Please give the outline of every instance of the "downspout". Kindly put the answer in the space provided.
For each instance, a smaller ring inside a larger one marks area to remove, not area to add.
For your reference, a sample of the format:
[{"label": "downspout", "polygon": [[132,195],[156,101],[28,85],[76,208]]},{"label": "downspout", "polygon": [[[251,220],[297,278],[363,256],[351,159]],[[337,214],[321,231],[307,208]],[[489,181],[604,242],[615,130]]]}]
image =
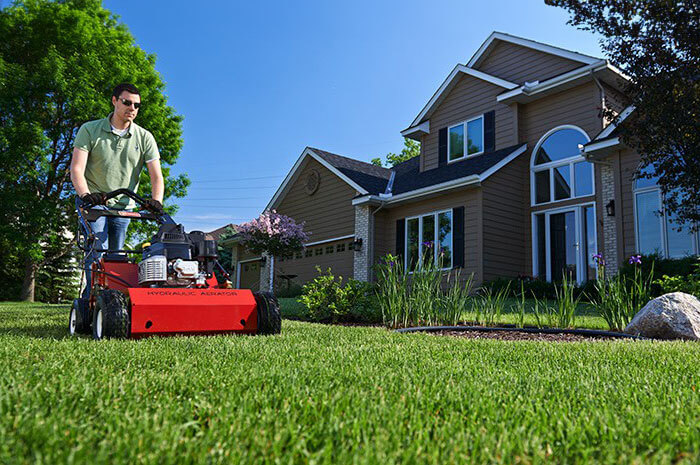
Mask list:
[{"label": "downspout", "polygon": [[605,96],[606,98],[605,90],[599,80],[594,74],[593,69],[591,69],[590,74],[593,80],[599,89],[600,91],[601,105],[601,109],[602,113],[601,117],[603,120],[606,109],[606,101]]}]

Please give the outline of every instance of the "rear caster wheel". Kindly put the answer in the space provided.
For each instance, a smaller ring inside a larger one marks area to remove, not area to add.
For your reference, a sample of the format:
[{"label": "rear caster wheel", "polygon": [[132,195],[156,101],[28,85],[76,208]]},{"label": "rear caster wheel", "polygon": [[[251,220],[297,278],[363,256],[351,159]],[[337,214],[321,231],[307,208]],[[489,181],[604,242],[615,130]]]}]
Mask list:
[{"label": "rear caster wheel", "polygon": [[71,309],[69,320],[69,335],[74,336],[80,334],[89,334],[91,327],[91,319],[88,302],[86,299],[74,299]]},{"label": "rear caster wheel", "polygon": [[264,292],[260,293],[254,293],[257,306],[257,323],[258,325],[257,334],[279,334],[281,331],[281,314],[278,301],[274,295],[268,292]]},{"label": "rear caster wheel", "polygon": [[92,331],[93,338],[97,340],[108,338],[115,338],[124,339],[129,337],[130,333],[130,325],[129,304],[124,294],[118,290],[107,289],[99,294],[93,318]]}]

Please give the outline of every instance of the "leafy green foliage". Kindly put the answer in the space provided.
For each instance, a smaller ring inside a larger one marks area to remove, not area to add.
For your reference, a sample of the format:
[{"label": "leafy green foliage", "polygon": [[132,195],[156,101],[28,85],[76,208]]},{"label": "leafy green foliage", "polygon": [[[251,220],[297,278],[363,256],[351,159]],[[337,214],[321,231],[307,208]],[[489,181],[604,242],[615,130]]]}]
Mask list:
[{"label": "leafy green foliage", "polygon": [[[72,185],[69,176],[73,140],[79,127],[86,121],[104,117],[111,111],[111,90],[119,82],[132,82],[140,89],[143,105],[136,122],[152,132],[159,146],[165,181],[165,199],[183,196],[189,182],[185,175],[172,178],[168,165],[174,164],[182,147],[182,119],[166,102],[164,83],[155,69],[155,58],[138,47],[126,27],[102,7],[100,0],[69,0],[58,2],[43,0],[18,0],[0,11],[0,126],[0,197],[13,201],[0,203],[0,236],[11,242],[24,271],[22,297],[32,299],[31,290],[37,270],[58,258],[67,256],[75,221]],[[143,223],[132,222],[129,241],[152,232]],[[144,196],[150,194],[150,180],[144,170],[138,192]],[[176,207],[169,205],[166,209],[173,213]]]},{"label": "leafy green foliage", "polygon": [[363,320],[362,316],[371,314],[371,304],[370,299],[371,287],[369,283],[351,279],[343,286],[342,277],[335,277],[332,273],[330,267],[324,274],[319,266],[315,267],[319,274],[314,280],[307,283],[303,286],[303,293],[299,299],[307,308],[309,318],[313,321],[328,323],[348,322],[352,321]]},{"label": "leafy green foliage", "polygon": [[[602,35],[601,44],[613,63],[631,78],[624,84],[627,103],[635,106],[635,114],[619,127],[622,141],[636,149],[642,158],[642,168],[651,165],[660,176],[659,184],[665,195],[665,209],[671,217],[692,227],[700,220],[700,172],[697,161],[700,157],[700,43],[697,36],[700,29],[700,4],[695,0],[660,1],[642,0],[600,0],[585,2],[577,0],[546,0],[547,4],[565,8],[572,16],[568,24]],[[615,116],[610,108],[606,113],[609,119]]]},{"label": "leafy green foliage", "polygon": [[0,364],[3,368],[0,409],[0,463],[88,463],[92,464],[253,463],[383,464],[412,463],[697,463],[700,459],[700,397],[697,392],[697,361],[700,357],[700,345],[679,341],[625,341],[562,343],[475,340],[420,334],[399,334],[379,328],[353,328],[285,321],[282,335],[271,337],[176,337],[100,342],[67,336],[68,306],[0,304]]},{"label": "leafy green foliage", "polygon": [[371,160],[371,163],[378,166],[392,167],[398,164],[420,155],[420,143],[411,139],[404,138],[404,147],[399,154],[389,153],[386,155],[384,165],[380,157],[375,158]]},{"label": "leafy green foliage", "polygon": [[654,281],[653,284],[660,287],[661,293],[680,292],[688,293],[700,298],[700,259],[696,258],[693,272],[685,275],[670,276],[666,274],[662,275],[662,277]]}]

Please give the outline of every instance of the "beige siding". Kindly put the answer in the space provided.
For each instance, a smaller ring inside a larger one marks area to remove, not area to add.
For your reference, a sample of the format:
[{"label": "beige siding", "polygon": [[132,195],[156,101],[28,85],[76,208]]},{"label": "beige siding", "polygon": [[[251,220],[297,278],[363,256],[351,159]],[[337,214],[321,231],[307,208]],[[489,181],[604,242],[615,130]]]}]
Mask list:
[{"label": "beige siding", "polygon": [[[481,227],[481,192],[478,188],[454,193],[440,195],[429,199],[405,205],[397,206],[382,213],[379,217],[375,217],[375,225],[380,222],[383,239],[377,242],[383,252],[395,254],[396,234],[396,221],[404,218],[446,209],[450,209],[461,206],[465,206],[465,267],[462,271],[462,277],[465,278],[473,273],[476,284],[480,283],[482,278],[481,257],[482,248]],[[383,255],[377,246],[375,257]],[[379,238],[379,233],[375,237]]]},{"label": "beige siding", "polygon": [[529,198],[523,178],[522,173],[529,169],[529,160],[527,155],[523,154],[487,179],[482,185],[483,195],[483,257],[484,279],[488,281],[498,277],[513,277],[530,274],[527,268],[527,257],[530,246],[526,241],[526,230],[528,226],[522,213],[529,209]]},{"label": "beige siding", "polygon": [[438,167],[438,133],[440,129],[480,115],[495,109],[496,150],[513,145],[515,137],[514,114],[510,107],[496,102],[496,96],[504,91],[504,89],[471,76],[463,75],[430,117],[430,133],[423,138],[424,152],[421,166],[424,171]]},{"label": "beige siding", "polygon": [[[318,275],[316,266],[320,267],[324,273],[330,267],[333,274],[337,276],[341,276],[346,280],[353,277],[353,251],[348,248],[353,239],[348,239],[321,244],[307,248],[314,254],[310,257],[305,256],[306,251],[302,252],[302,258],[298,258],[276,259],[275,265],[276,285],[286,284],[286,282],[278,277],[281,275],[297,275],[292,279],[292,283],[303,284],[313,279]],[[340,244],[344,245],[344,251],[338,251],[336,247]],[[328,254],[327,250],[328,247],[333,247],[333,252]],[[321,250],[321,255],[317,255],[317,250]]]},{"label": "beige siding", "polygon": [[[582,129],[592,138],[601,131],[603,123],[600,112],[600,93],[595,84],[591,82],[538,100],[530,103],[519,106],[519,117],[520,141],[528,144],[528,150],[525,155],[528,165],[522,172],[525,189],[525,205],[530,205],[530,174],[529,165],[534,147],[544,134],[555,127],[568,124],[577,126]],[[603,242],[602,231],[602,210],[600,188],[600,168],[594,165],[596,195],[570,201],[554,202],[545,206],[523,209],[525,229],[524,233],[526,246],[528,251],[526,258],[526,270],[532,272],[532,247],[531,212],[537,210],[544,210],[572,204],[584,203],[595,198],[596,208],[598,249],[602,251]]]},{"label": "beige siding", "polygon": [[[301,172],[277,208],[278,212],[294,218],[298,222],[305,222],[304,228],[310,236],[309,243],[347,235],[354,234],[354,208],[351,203],[356,193],[350,186],[313,159],[307,159],[306,165],[300,168]],[[313,168],[320,173],[320,183],[318,188],[312,196],[305,191],[305,180]]]},{"label": "beige siding", "polygon": [[636,244],[633,189],[634,187],[634,175],[640,162],[640,157],[637,153],[630,149],[623,149],[614,158],[615,162],[616,180],[620,186],[620,198],[616,200],[616,204],[622,203],[616,206],[616,214],[621,211],[621,224],[618,224],[618,232],[622,230],[622,245],[618,239],[618,250],[622,252],[622,256],[618,257],[619,263],[623,264],[623,259],[636,253]]},{"label": "beige siding", "polygon": [[537,80],[542,81],[580,67],[585,64],[511,43],[500,41],[489,54],[487,58],[476,68],[481,71],[515,83],[521,84]]}]

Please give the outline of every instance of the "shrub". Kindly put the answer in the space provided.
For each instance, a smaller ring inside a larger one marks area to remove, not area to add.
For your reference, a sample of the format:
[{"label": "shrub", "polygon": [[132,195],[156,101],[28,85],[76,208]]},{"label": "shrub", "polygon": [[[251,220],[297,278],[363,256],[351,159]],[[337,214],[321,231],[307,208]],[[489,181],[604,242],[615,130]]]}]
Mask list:
[{"label": "shrub", "polygon": [[276,297],[281,298],[288,298],[297,297],[301,296],[303,292],[303,287],[300,285],[295,283],[288,286],[284,285],[279,288],[275,293]]},{"label": "shrub", "polygon": [[659,279],[654,280],[653,283],[655,289],[660,289],[660,294],[672,292],[684,292],[700,298],[700,259],[695,258],[692,266],[693,272],[686,275],[672,276],[665,274]]},{"label": "shrub", "polygon": [[641,265],[626,263],[620,268],[619,273],[629,280],[634,278],[635,271],[639,266],[644,276],[652,276],[652,283],[650,288],[651,296],[655,297],[668,292],[672,292],[676,285],[680,285],[680,281],[676,280],[670,280],[666,282],[669,288],[664,287],[664,276],[671,278],[679,277],[683,278],[688,277],[694,273],[697,269],[698,257],[686,257],[678,259],[666,259],[656,254],[650,255],[640,255]]},{"label": "shrub", "polygon": [[342,277],[335,277],[329,268],[324,275],[321,268],[317,266],[318,276],[312,281],[303,286],[303,293],[299,299],[307,308],[309,318],[313,321],[328,323],[333,323],[357,321],[358,317],[367,318],[372,315],[370,298],[371,284],[351,279],[343,287],[342,283]]}]

